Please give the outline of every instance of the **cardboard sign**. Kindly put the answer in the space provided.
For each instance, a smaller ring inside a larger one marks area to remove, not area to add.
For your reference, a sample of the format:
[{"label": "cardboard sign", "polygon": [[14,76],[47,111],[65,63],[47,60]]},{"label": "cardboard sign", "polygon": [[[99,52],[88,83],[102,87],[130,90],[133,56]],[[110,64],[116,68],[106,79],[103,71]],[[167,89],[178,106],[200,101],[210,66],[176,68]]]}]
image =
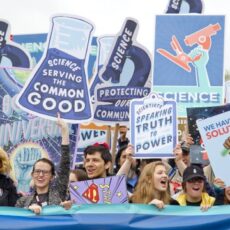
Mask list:
[{"label": "cardboard sign", "polygon": [[29,54],[23,47],[16,43],[11,41],[10,38],[10,25],[7,21],[3,20],[0,19],[0,67],[5,67],[9,68],[12,67],[27,68],[31,68],[32,66],[31,58]]},{"label": "cardboard sign", "polygon": [[[42,157],[46,157],[52,160],[57,167],[60,159],[61,144],[60,129],[56,124],[56,122],[38,117],[25,112],[18,107],[15,102],[15,99],[22,88],[25,81],[28,76],[28,71],[13,69],[0,68],[0,136],[0,145],[9,155],[11,162],[12,170],[11,175],[17,183],[17,187],[18,191],[29,192],[29,186],[31,179],[31,173],[34,162]],[[78,130],[78,125],[70,125],[70,135],[71,153],[73,154],[76,143]]]},{"label": "cardboard sign", "polygon": [[168,7],[166,13],[171,14],[176,14],[181,13],[179,14],[190,13],[202,13],[203,9],[203,5],[202,0],[169,0]]},{"label": "cardboard sign", "polygon": [[75,182],[70,184],[70,190],[71,200],[73,200],[78,204],[111,204],[128,203],[127,189],[126,182],[126,177],[124,176],[111,176],[113,177],[109,177],[96,179],[84,181]]},{"label": "cardboard sign", "polygon": [[26,83],[19,95],[17,99],[17,104],[25,111],[48,119],[55,120],[58,112],[65,121],[71,123],[79,123],[91,120],[92,114],[91,104],[88,89],[88,79],[85,67],[88,61],[88,47],[91,42],[91,33],[93,30],[93,25],[83,19],[66,16],[56,16],[52,18],[52,23],[48,38],[46,51],[43,56],[43,57],[33,71],[30,78]]},{"label": "cardboard sign", "polygon": [[199,131],[197,127],[197,120],[200,120],[208,118],[230,110],[230,104],[225,104],[227,105],[210,107],[205,107],[187,108],[187,110],[188,130],[191,135],[193,139],[194,143],[190,148],[191,158],[191,162],[194,163],[206,165],[209,163],[208,157],[209,157],[204,145]]},{"label": "cardboard sign", "polygon": [[[41,59],[46,47],[47,34],[46,33],[43,33],[39,34],[27,34],[13,35],[11,36],[12,40],[13,41],[20,44],[31,55],[32,59],[33,66],[35,66],[39,61]],[[93,74],[93,70],[97,52],[97,38],[93,36],[92,40],[90,52],[87,69],[88,76],[89,80],[91,78]]]},{"label": "cardboard sign", "polygon": [[154,158],[173,157],[173,148],[175,147],[177,139],[177,128],[176,109],[176,105],[175,101],[166,101],[161,97],[154,93],[152,93],[147,97],[137,100],[138,99],[131,100],[130,109],[130,120],[131,138],[131,142],[134,146],[135,157],[140,158]]},{"label": "cardboard sign", "polygon": [[190,107],[215,106],[223,104],[224,100],[223,88],[224,82],[224,41],[225,17],[220,15],[177,15],[172,15],[156,16],[155,47],[153,77],[153,91],[157,92],[166,99],[173,99],[177,102],[178,112],[178,116],[182,117],[186,117],[186,108]]},{"label": "cardboard sign", "polygon": [[209,159],[215,175],[217,178],[221,178],[225,182],[226,186],[230,186],[230,179],[229,175],[230,171],[229,169],[230,161],[230,149],[226,149],[223,145],[225,141],[230,135],[230,112],[228,111],[212,117],[202,120],[197,120],[197,125],[206,149],[208,153]]},{"label": "cardboard sign", "polygon": [[121,30],[117,36],[109,37],[102,37],[98,39],[98,46],[99,44],[97,63],[97,70],[91,85],[90,89],[94,104],[94,119],[98,122],[111,125],[111,123],[129,123],[129,103],[132,98],[141,98],[148,95],[150,91],[150,85],[149,83],[150,79],[151,61],[150,56],[144,47],[137,43],[135,39],[136,38],[138,23],[132,19],[126,19]]}]

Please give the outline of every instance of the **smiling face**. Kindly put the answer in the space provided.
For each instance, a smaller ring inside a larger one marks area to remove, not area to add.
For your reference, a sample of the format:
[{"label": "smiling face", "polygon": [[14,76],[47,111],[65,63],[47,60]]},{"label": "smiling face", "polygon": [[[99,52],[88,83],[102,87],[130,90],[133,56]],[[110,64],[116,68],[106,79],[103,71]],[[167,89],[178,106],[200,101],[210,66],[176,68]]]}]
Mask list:
[{"label": "smiling face", "polygon": [[37,162],[34,167],[34,171],[32,172],[32,176],[37,193],[44,193],[48,192],[49,186],[50,183],[53,178],[53,176],[51,172],[51,167],[48,163],[40,161],[41,162]]},{"label": "smiling face", "polygon": [[106,177],[106,170],[109,169],[110,165],[110,162],[105,163],[105,162],[102,158],[100,152],[96,152],[92,154],[87,154],[84,161],[84,166],[85,168],[89,179],[100,178]]},{"label": "smiling face", "polygon": [[160,192],[165,191],[167,190],[168,186],[168,177],[167,175],[165,166],[161,165],[157,165],[154,171],[153,178],[153,183],[155,190]]},{"label": "smiling face", "polygon": [[197,202],[201,201],[201,198],[204,187],[204,180],[201,178],[197,177],[196,179],[196,177],[192,179],[185,182],[185,189],[187,196],[187,201],[192,202]]}]

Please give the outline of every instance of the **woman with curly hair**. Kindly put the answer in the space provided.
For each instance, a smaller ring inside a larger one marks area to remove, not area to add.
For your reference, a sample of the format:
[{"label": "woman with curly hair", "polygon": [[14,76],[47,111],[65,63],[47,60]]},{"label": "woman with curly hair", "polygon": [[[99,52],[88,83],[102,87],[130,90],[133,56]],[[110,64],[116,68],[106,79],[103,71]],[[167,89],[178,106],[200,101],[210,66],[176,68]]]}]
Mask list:
[{"label": "woman with curly hair", "polygon": [[161,161],[156,161],[146,165],[142,171],[139,180],[132,197],[131,196],[131,201],[132,203],[153,204],[160,209],[164,208],[166,204],[177,204],[177,201],[172,200],[169,193],[168,177],[164,163]]},{"label": "woman with curly hair", "polygon": [[16,188],[13,181],[9,176],[11,169],[10,161],[6,152],[1,148],[0,149],[0,206],[14,206],[17,200],[18,196]]}]

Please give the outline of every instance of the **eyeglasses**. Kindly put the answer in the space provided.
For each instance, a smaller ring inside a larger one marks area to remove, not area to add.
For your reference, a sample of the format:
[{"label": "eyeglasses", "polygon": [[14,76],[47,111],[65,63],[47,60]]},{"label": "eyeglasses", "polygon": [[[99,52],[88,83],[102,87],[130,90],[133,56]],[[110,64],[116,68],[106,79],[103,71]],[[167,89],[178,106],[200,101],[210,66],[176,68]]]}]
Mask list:
[{"label": "eyeglasses", "polygon": [[199,178],[193,178],[187,181],[187,182],[192,183],[196,183],[194,182],[201,183],[204,181],[203,179],[198,177]]},{"label": "eyeglasses", "polygon": [[47,170],[35,169],[33,173],[35,176],[36,174],[36,176],[41,174],[42,172],[42,175],[48,176],[46,175],[50,174],[51,171],[49,170]]}]

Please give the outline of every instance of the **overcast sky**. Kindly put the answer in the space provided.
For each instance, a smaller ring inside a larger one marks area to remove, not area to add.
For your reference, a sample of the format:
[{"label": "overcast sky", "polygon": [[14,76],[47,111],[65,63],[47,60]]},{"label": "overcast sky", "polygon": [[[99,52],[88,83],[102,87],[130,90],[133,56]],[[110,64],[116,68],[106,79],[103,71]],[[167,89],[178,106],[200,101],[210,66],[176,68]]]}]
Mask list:
[{"label": "overcast sky", "polygon": [[[83,17],[94,23],[95,27],[94,36],[105,35],[109,35],[117,33],[120,29],[126,17],[132,17],[138,20],[139,24],[139,30],[137,38],[138,42],[147,47],[151,53],[153,48],[154,28],[154,18],[156,14],[164,14],[169,0],[39,0],[0,0],[0,17],[3,19],[8,20],[11,25],[11,34],[44,33],[48,32],[50,24],[50,16],[57,14],[69,14]],[[230,27],[228,18],[230,14],[230,7],[229,0],[203,0],[204,6],[203,14],[211,14],[226,15],[225,56],[225,69],[230,70],[230,37],[229,33]]]}]

